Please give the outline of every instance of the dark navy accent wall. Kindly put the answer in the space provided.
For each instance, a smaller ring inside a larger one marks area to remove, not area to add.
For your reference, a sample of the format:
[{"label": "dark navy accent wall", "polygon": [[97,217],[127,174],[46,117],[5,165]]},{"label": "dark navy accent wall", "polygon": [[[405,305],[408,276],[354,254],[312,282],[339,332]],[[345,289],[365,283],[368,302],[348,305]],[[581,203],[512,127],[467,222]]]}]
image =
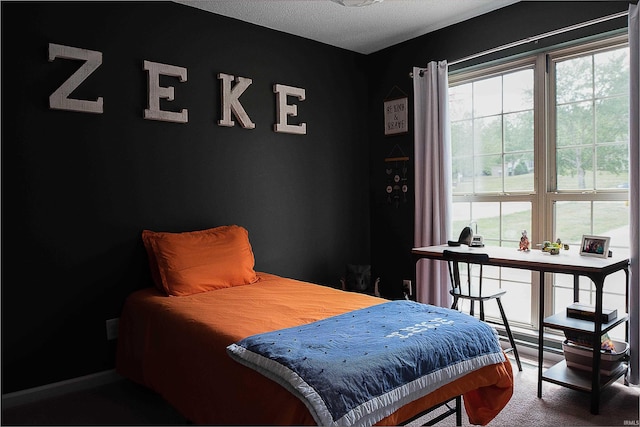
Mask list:
[{"label": "dark navy accent wall", "polygon": [[[248,228],[258,270],[337,287],[346,263],[369,263],[369,148],[366,128],[367,76],[362,55],[173,3],[143,2],[2,3],[2,393],[10,392],[89,374],[113,367],[113,344],[106,341],[105,319],[118,317],[126,295],[150,283],[145,252],[139,236],[143,228],[180,232],[234,223]],[[104,114],[51,110],[47,99],[82,63],[60,58],[48,62],[48,43],[101,51],[103,63],[71,96],[82,99],[104,98]],[[142,119],[147,103],[147,72],[142,69],[144,60],[188,68],[187,82],[163,75],[159,84],[175,88],[175,101],[160,103],[165,110],[188,109],[189,123],[183,124]],[[253,130],[217,126],[221,117],[219,72],[254,79],[239,100],[256,126]],[[307,135],[276,133],[276,97],[271,86],[276,83],[306,89],[304,102],[289,96],[289,103],[298,105],[298,115],[289,123],[307,122]]]}]

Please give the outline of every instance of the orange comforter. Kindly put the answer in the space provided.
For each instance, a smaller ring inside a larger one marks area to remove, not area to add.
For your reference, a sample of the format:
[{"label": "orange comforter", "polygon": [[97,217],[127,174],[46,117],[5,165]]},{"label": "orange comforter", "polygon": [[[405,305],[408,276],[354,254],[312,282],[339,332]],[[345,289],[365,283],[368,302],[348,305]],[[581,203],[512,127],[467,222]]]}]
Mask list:
[{"label": "orange comforter", "polygon": [[[254,284],[177,297],[166,297],[154,288],[143,289],[130,295],[121,314],[116,368],[117,372],[156,391],[188,419],[196,424],[313,425],[314,421],[303,402],[279,385],[260,374],[232,360],[226,353],[226,346],[251,335],[308,323],[353,310],[378,304],[387,301],[371,296],[347,292],[259,272],[260,280]],[[432,406],[462,394],[470,423],[486,424],[505,406],[512,394],[512,370],[508,358],[505,363],[484,367],[440,388],[434,392],[403,407],[378,424],[397,425]]]}]

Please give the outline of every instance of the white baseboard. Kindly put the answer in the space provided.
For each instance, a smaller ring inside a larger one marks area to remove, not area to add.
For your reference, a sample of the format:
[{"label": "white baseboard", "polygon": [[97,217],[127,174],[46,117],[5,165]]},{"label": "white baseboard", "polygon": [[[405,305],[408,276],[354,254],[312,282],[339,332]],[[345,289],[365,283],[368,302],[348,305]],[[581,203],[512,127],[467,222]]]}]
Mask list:
[{"label": "white baseboard", "polygon": [[[520,345],[518,348],[519,355],[532,361],[537,364],[538,356],[538,349],[528,346],[524,346]],[[544,366],[550,366],[554,364],[559,362],[564,359],[563,355],[560,353],[555,353],[547,351],[544,354]]]},{"label": "white baseboard", "polygon": [[[521,358],[522,359],[531,364],[538,365],[538,349],[537,344],[533,344],[526,342],[516,340],[516,344],[518,352]],[[564,357],[561,351],[545,351],[543,354],[543,366],[548,367],[557,363],[564,359]],[[507,349],[511,346],[506,337],[501,337],[500,344],[503,349]],[[513,353],[511,352],[507,354],[510,358],[514,359]],[[513,360],[514,364],[515,360]]]},{"label": "white baseboard", "polygon": [[10,393],[2,394],[2,410],[25,404],[36,402],[45,399],[60,396],[72,392],[80,391],[99,386],[115,382],[123,378],[113,369],[92,374],[41,386]]}]

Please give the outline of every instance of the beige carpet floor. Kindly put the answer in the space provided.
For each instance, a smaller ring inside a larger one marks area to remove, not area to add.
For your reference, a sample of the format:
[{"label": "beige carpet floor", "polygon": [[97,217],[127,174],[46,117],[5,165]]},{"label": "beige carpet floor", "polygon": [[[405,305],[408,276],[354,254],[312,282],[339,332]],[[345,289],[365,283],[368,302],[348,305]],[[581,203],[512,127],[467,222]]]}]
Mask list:
[{"label": "beige carpet floor", "polygon": [[[543,427],[590,426],[640,426],[639,412],[640,398],[640,388],[625,386],[621,380],[604,389],[601,395],[600,414],[595,416],[590,413],[590,394],[574,390],[543,381],[542,398],[537,398],[537,367],[529,363],[523,363],[523,371],[519,372],[514,368],[514,393],[512,398],[503,410],[488,426],[522,427],[527,426]],[[441,426],[455,426],[455,417],[450,417],[437,424]],[[471,426],[463,410],[463,426]],[[425,420],[420,419],[410,425],[415,427]],[[515,367],[515,360],[511,363]]]}]

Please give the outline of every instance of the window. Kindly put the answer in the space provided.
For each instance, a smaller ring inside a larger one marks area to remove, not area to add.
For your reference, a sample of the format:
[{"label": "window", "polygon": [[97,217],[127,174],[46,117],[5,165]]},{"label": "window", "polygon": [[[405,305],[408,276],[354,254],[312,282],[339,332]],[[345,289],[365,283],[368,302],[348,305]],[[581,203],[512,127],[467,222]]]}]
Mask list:
[{"label": "window", "polygon": [[[611,250],[629,248],[629,205],[628,201],[629,153],[629,50],[627,45],[600,43],[581,49],[569,49],[549,54],[549,79],[553,83],[549,95],[550,116],[554,131],[549,137],[549,146],[555,155],[550,157],[550,185],[555,191],[548,191],[548,200],[556,233],[569,243],[579,243],[583,234],[611,236]],[[625,272],[619,272],[607,278],[605,283],[604,306],[625,313]],[[572,278],[555,275],[552,285],[555,310],[561,310],[572,301]],[[589,279],[580,278],[580,300],[595,305],[595,289]],[[611,332],[615,337],[624,338],[624,326]]]},{"label": "window", "polygon": [[[454,231],[470,224],[487,244],[517,248],[524,229],[533,245],[559,238],[576,252],[583,234],[611,236],[611,250],[629,248],[628,157],[629,50],[624,36],[564,49],[540,53],[531,57],[450,75],[450,104],[453,187],[453,221]],[[537,330],[537,273],[523,274],[521,270],[486,268],[485,275],[489,286],[509,290],[503,300],[510,323]],[[555,274],[546,279],[547,293],[552,301],[544,302],[549,313],[562,310],[573,301],[573,276]],[[605,284],[604,307],[625,311],[624,272],[608,277]],[[595,303],[594,287],[589,279],[580,278],[581,302]],[[611,335],[623,338],[625,329],[619,328]],[[492,314],[487,306],[487,315],[498,317],[497,309]]]}]

